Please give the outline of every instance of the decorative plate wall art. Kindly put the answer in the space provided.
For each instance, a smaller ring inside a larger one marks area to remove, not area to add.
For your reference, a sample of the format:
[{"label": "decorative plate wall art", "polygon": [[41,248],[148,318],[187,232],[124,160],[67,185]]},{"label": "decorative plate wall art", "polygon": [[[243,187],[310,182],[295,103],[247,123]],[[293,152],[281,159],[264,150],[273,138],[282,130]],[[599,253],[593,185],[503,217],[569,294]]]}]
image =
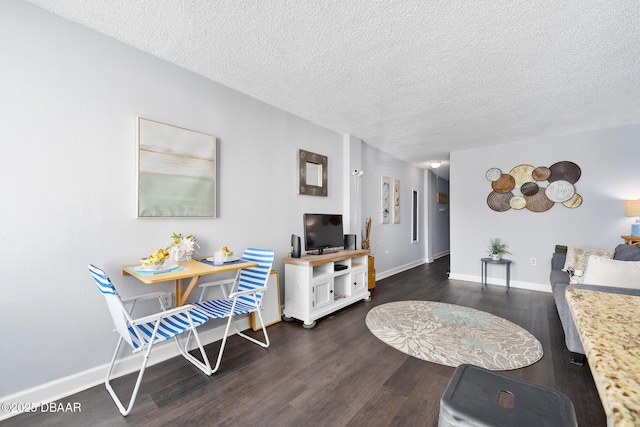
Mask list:
[{"label": "decorative plate wall art", "polygon": [[513,177],[515,181],[515,187],[520,188],[524,184],[528,182],[533,182],[532,173],[535,168],[532,165],[523,164],[513,168],[508,174]]},{"label": "decorative plate wall art", "polygon": [[551,174],[551,172],[550,168],[546,167],[536,167],[532,172],[532,177],[537,181],[543,181],[548,179]]},{"label": "decorative plate wall art", "polygon": [[550,182],[554,182],[559,180],[563,180],[568,182],[574,184],[578,181],[581,175],[581,170],[576,164],[569,161],[562,161],[556,163],[550,167],[550,176],[546,179]]},{"label": "decorative plate wall art", "polygon": [[514,196],[509,200],[510,208],[518,210],[523,209],[526,205],[526,200],[524,196]]},{"label": "decorative plate wall art", "polygon": [[497,168],[490,168],[486,173],[486,178],[491,181],[495,181],[499,179],[502,174],[501,170]]},{"label": "decorative plate wall art", "polygon": [[537,183],[533,182],[525,182],[520,188],[521,191],[523,195],[528,196],[532,196],[538,193],[539,187]]},{"label": "decorative plate wall art", "polygon": [[553,207],[554,203],[546,194],[546,188],[542,187],[538,189],[537,193],[530,196],[525,196],[526,208],[533,212],[543,212],[548,210]]},{"label": "decorative plate wall art", "polygon": [[575,188],[570,182],[562,180],[554,181],[547,187],[547,197],[552,201],[561,203],[566,201],[572,198],[575,193]]},{"label": "decorative plate wall art", "polygon": [[492,181],[491,185],[493,190],[499,193],[506,193],[511,191],[514,187],[516,182],[512,175],[506,174],[502,174],[496,181]]},{"label": "decorative plate wall art", "polygon": [[510,200],[514,197],[513,193],[509,192],[505,193],[499,193],[495,191],[492,191],[487,198],[487,202],[490,208],[498,212],[503,212],[508,210],[511,208],[510,204]]},{"label": "decorative plate wall art", "polygon": [[487,170],[485,177],[491,182],[491,190],[487,198],[487,204],[493,211],[504,212],[511,209],[520,210],[525,208],[533,212],[544,212],[550,209],[556,204],[560,204],[568,208],[576,208],[580,206],[583,200],[581,195],[577,193],[575,185],[581,176],[581,168],[571,161],[561,161],[549,166],[540,166],[536,167],[526,164],[518,165],[512,168],[508,174],[503,173],[499,168],[493,167]]}]

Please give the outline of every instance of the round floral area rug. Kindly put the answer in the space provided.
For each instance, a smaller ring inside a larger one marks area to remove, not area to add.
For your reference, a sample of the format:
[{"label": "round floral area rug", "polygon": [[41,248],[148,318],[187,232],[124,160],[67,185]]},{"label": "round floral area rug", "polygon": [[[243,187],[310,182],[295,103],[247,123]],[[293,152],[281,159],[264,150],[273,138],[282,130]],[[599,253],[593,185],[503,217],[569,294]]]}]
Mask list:
[{"label": "round floral area rug", "polygon": [[491,314],[470,308],[451,304],[427,301],[400,301],[381,305],[370,310],[366,317],[366,325],[375,336],[387,344],[409,355],[431,362],[454,367],[464,363],[471,364],[491,370],[512,370],[530,365],[541,359],[543,355],[542,345],[532,334],[513,323]]}]

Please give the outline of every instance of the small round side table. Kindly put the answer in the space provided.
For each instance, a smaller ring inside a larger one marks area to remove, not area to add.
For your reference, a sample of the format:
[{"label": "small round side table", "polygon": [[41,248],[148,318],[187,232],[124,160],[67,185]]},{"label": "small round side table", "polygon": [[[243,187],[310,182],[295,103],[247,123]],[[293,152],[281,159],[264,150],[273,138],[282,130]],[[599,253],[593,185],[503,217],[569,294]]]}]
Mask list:
[{"label": "small round side table", "polygon": [[510,266],[512,262],[511,260],[503,259],[495,260],[488,258],[481,258],[481,278],[482,288],[484,291],[484,288],[487,283],[487,264],[500,264],[506,266],[506,281],[507,293],[510,288]]}]

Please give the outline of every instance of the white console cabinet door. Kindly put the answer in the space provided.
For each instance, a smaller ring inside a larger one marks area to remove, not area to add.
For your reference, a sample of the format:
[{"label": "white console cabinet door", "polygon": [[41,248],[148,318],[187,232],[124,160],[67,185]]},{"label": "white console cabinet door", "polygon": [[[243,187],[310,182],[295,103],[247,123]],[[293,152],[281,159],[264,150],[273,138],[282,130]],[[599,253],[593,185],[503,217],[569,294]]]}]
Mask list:
[{"label": "white console cabinet door", "polygon": [[364,293],[368,291],[368,283],[367,281],[368,277],[367,270],[363,268],[359,268],[359,269],[352,271],[353,290],[352,288],[353,294],[357,294]]},{"label": "white console cabinet door", "polygon": [[311,289],[312,293],[312,303],[311,310],[317,310],[322,308],[332,303],[333,301],[333,281],[331,277],[326,279],[314,280],[313,285]]},{"label": "white console cabinet door", "polygon": [[352,251],[340,251],[332,254],[316,255],[305,255],[300,258],[284,258],[285,276],[285,295],[284,320],[297,319],[303,321],[306,328],[315,326],[315,321],[353,303],[363,300],[368,301],[370,297],[367,284],[367,260],[368,250],[356,250]]}]

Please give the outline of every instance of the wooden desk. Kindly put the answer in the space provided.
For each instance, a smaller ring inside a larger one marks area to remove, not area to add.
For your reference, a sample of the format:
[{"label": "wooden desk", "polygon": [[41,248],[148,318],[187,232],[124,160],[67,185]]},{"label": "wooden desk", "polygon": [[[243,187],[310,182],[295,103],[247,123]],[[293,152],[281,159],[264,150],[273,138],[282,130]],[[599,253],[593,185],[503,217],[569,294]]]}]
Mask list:
[{"label": "wooden desk", "polygon": [[638,322],[640,315],[640,297],[634,296],[576,289],[567,289],[566,298],[581,339],[594,380],[607,417],[607,426],[640,426],[640,329]]},{"label": "wooden desk", "polygon": [[[211,265],[194,259],[190,261],[176,263],[179,265],[186,268],[186,270],[146,275],[141,274],[133,269],[141,264],[126,265],[122,266],[122,275],[132,275],[142,282],[148,284],[160,283],[175,280],[175,303],[176,307],[185,304],[196,286],[198,281],[201,276],[234,271],[246,268],[257,267],[259,263],[245,261],[228,263],[218,266]],[[184,290],[183,279],[190,279],[188,286]]]},{"label": "wooden desk", "polygon": [[632,245],[636,245],[640,244],[640,236],[634,236],[624,235],[620,237],[624,240],[624,244]]}]

